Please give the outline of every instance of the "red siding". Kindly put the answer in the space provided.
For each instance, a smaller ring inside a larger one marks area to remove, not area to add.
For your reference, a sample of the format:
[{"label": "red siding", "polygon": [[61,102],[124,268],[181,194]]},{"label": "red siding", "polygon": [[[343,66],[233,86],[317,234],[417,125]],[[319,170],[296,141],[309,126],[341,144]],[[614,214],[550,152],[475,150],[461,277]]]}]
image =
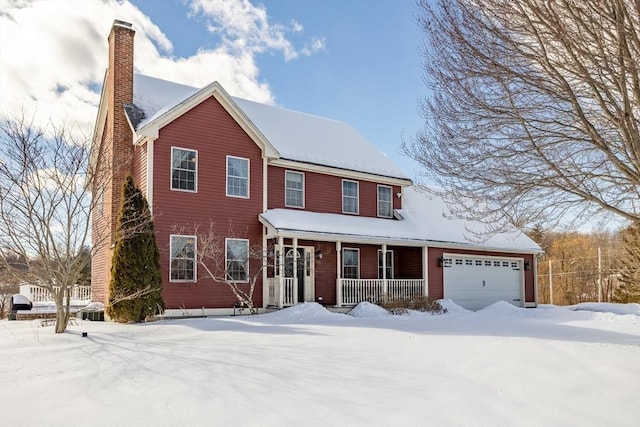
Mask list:
[{"label": "red siding", "polygon": [[[286,169],[304,173],[305,179],[305,206],[304,210],[323,213],[342,213],[342,177],[275,166],[268,166],[268,209],[285,208],[285,187],[284,178]],[[377,183],[372,181],[354,180],[359,182],[359,216],[377,217]],[[394,195],[402,190],[400,186],[392,186],[392,200],[396,209],[401,208],[401,200]]]},{"label": "red siding", "polygon": [[443,268],[438,266],[438,259],[442,257],[443,253],[452,253],[473,255],[482,256],[491,256],[506,257],[523,258],[525,262],[529,262],[530,270],[524,272],[525,280],[525,302],[531,303],[535,302],[534,275],[533,255],[529,254],[519,254],[500,252],[476,251],[436,248],[429,248],[428,253],[428,270],[429,280],[428,289],[430,297],[436,299],[443,298]]},{"label": "red siding", "polygon": [[394,250],[394,268],[395,278],[400,279],[423,279],[422,268],[422,248],[418,247],[389,247]]},{"label": "red siding", "polygon": [[134,147],[134,156],[132,164],[132,176],[135,184],[141,191],[147,197],[147,145],[145,144],[143,145],[139,145]]},{"label": "red siding", "polygon": [[[262,227],[257,218],[262,209],[262,164],[261,151],[215,99],[209,98],[160,130],[159,138],[154,143],[154,178],[153,192],[154,212],[157,242],[161,252],[161,263],[163,278],[163,297],[168,308],[229,308],[237,301],[227,285],[203,278],[205,273],[202,268],[198,268],[198,283],[173,283],[169,281],[169,234],[192,234],[194,226],[200,226],[200,233],[208,230],[210,222],[214,223],[215,233],[222,239],[226,237],[248,238],[252,247],[262,245]],[[171,190],[171,146],[197,150],[197,193]],[[227,154],[250,159],[249,199],[226,197],[226,158]],[[254,294],[254,301],[257,306],[262,306],[262,281],[260,276]],[[250,265],[250,276],[258,270],[260,259]],[[185,228],[182,232],[172,231],[176,226]]]}]

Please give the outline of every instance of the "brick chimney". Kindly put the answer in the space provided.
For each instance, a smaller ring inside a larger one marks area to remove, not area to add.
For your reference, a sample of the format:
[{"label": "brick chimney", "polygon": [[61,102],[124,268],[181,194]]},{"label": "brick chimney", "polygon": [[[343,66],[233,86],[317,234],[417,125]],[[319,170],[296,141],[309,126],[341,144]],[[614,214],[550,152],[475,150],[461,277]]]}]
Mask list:
[{"label": "brick chimney", "polygon": [[114,238],[120,201],[121,188],[126,177],[131,174],[131,161],[133,157],[133,138],[131,129],[125,115],[124,105],[133,103],[134,37],[135,33],[131,24],[120,20],[115,20],[108,38],[109,46],[109,65],[106,84],[108,97],[107,135],[111,138],[111,148],[110,153],[112,172],[111,188],[112,192],[111,213],[112,243]]},{"label": "brick chimney", "polygon": [[108,38],[109,50],[109,61],[103,93],[107,109],[99,152],[98,168],[102,170],[101,177],[102,199],[100,212],[93,212],[92,232],[95,246],[96,238],[100,242],[97,246],[92,261],[92,299],[106,304],[108,299],[112,252],[112,247],[115,241],[118,214],[119,212],[122,186],[125,179],[132,171],[133,145],[133,135],[125,115],[124,104],[133,102],[133,89],[134,31],[130,23],[115,20]]}]

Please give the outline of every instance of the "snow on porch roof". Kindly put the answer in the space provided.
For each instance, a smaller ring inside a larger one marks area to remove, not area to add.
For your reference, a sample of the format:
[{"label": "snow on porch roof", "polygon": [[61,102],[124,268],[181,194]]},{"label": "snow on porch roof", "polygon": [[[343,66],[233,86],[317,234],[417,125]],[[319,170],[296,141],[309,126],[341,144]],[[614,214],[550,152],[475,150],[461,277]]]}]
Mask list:
[{"label": "snow on porch roof", "polygon": [[435,245],[468,247],[470,249],[483,249],[525,253],[538,253],[542,251],[535,242],[519,231],[495,234],[483,241],[478,241],[476,236],[470,230],[478,232],[483,230],[484,225],[458,219],[445,218],[443,214],[447,211],[445,203],[440,198],[431,198],[412,187],[406,187],[403,193],[404,209],[398,211],[403,219],[395,220],[337,214],[311,212],[289,209],[272,209],[260,215],[261,220],[281,233],[316,238],[325,237],[329,240],[338,239],[377,243],[416,245]]},{"label": "snow on porch roof", "polygon": [[[363,137],[347,123],[238,98],[232,97],[233,101],[276,149],[282,159],[291,160],[374,174],[392,178],[409,179],[391,160]],[[136,125],[137,129],[158,118],[198,92],[200,89],[139,74],[134,74],[134,105],[144,113],[144,118]]]}]

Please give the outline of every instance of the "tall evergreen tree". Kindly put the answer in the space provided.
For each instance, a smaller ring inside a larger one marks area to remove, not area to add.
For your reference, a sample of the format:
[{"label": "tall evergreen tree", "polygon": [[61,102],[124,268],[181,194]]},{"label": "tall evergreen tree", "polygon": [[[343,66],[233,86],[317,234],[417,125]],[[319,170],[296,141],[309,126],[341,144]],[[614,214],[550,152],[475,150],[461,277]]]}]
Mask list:
[{"label": "tall evergreen tree", "polygon": [[133,179],[129,176],[123,185],[120,212],[117,225],[116,240],[113,256],[109,289],[109,304],[107,308],[107,314],[113,319],[119,322],[141,322],[165,308],[161,295],[161,274],[159,262],[159,252],[155,239],[153,222],[148,204],[142,193],[133,183]]},{"label": "tall evergreen tree", "polygon": [[634,222],[623,231],[623,253],[621,260],[623,265],[620,279],[621,285],[615,292],[613,300],[622,303],[640,303],[640,222]]}]

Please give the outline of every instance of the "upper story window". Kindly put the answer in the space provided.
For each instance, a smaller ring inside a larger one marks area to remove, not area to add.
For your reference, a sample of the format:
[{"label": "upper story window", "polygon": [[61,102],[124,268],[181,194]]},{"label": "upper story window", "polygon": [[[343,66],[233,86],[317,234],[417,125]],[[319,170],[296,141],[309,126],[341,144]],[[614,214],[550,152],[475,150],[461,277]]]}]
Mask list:
[{"label": "upper story window", "polygon": [[304,174],[299,172],[287,171],[285,173],[285,206],[292,207],[304,208]]},{"label": "upper story window", "polygon": [[343,180],[342,183],[342,209],[343,213],[359,214],[359,184],[357,181]]},{"label": "upper story window", "polygon": [[194,282],[196,278],[196,236],[186,235],[170,235],[170,282]]},{"label": "upper story window", "polygon": [[249,270],[249,240],[245,239],[235,239],[227,238],[225,241],[225,255],[226,275],[227,281],[240,282],[248,282]]},{"label": "upper story window", "polygon": [[393,215],[392,187],[380,185],[378,185],[377,190],[377,215],[380,217],[391,218]]},{"label": "upper story window", "polygon": [[226,195],[232,197],[249,198],[249,159],[231,156],[227,156],[227,176]]},{"label": "upper story window", "polygon": [[354,279],[359,279],[359,249],[355,249],[345,248],[343,251],[343,278]]},{"label": "upper story window", "polygon": [[173,147],[172,150],[172,167],[171,172],[172,178],[171,185],[171,189],[174,190],[196,191],[197,175],[197,151]]}]

